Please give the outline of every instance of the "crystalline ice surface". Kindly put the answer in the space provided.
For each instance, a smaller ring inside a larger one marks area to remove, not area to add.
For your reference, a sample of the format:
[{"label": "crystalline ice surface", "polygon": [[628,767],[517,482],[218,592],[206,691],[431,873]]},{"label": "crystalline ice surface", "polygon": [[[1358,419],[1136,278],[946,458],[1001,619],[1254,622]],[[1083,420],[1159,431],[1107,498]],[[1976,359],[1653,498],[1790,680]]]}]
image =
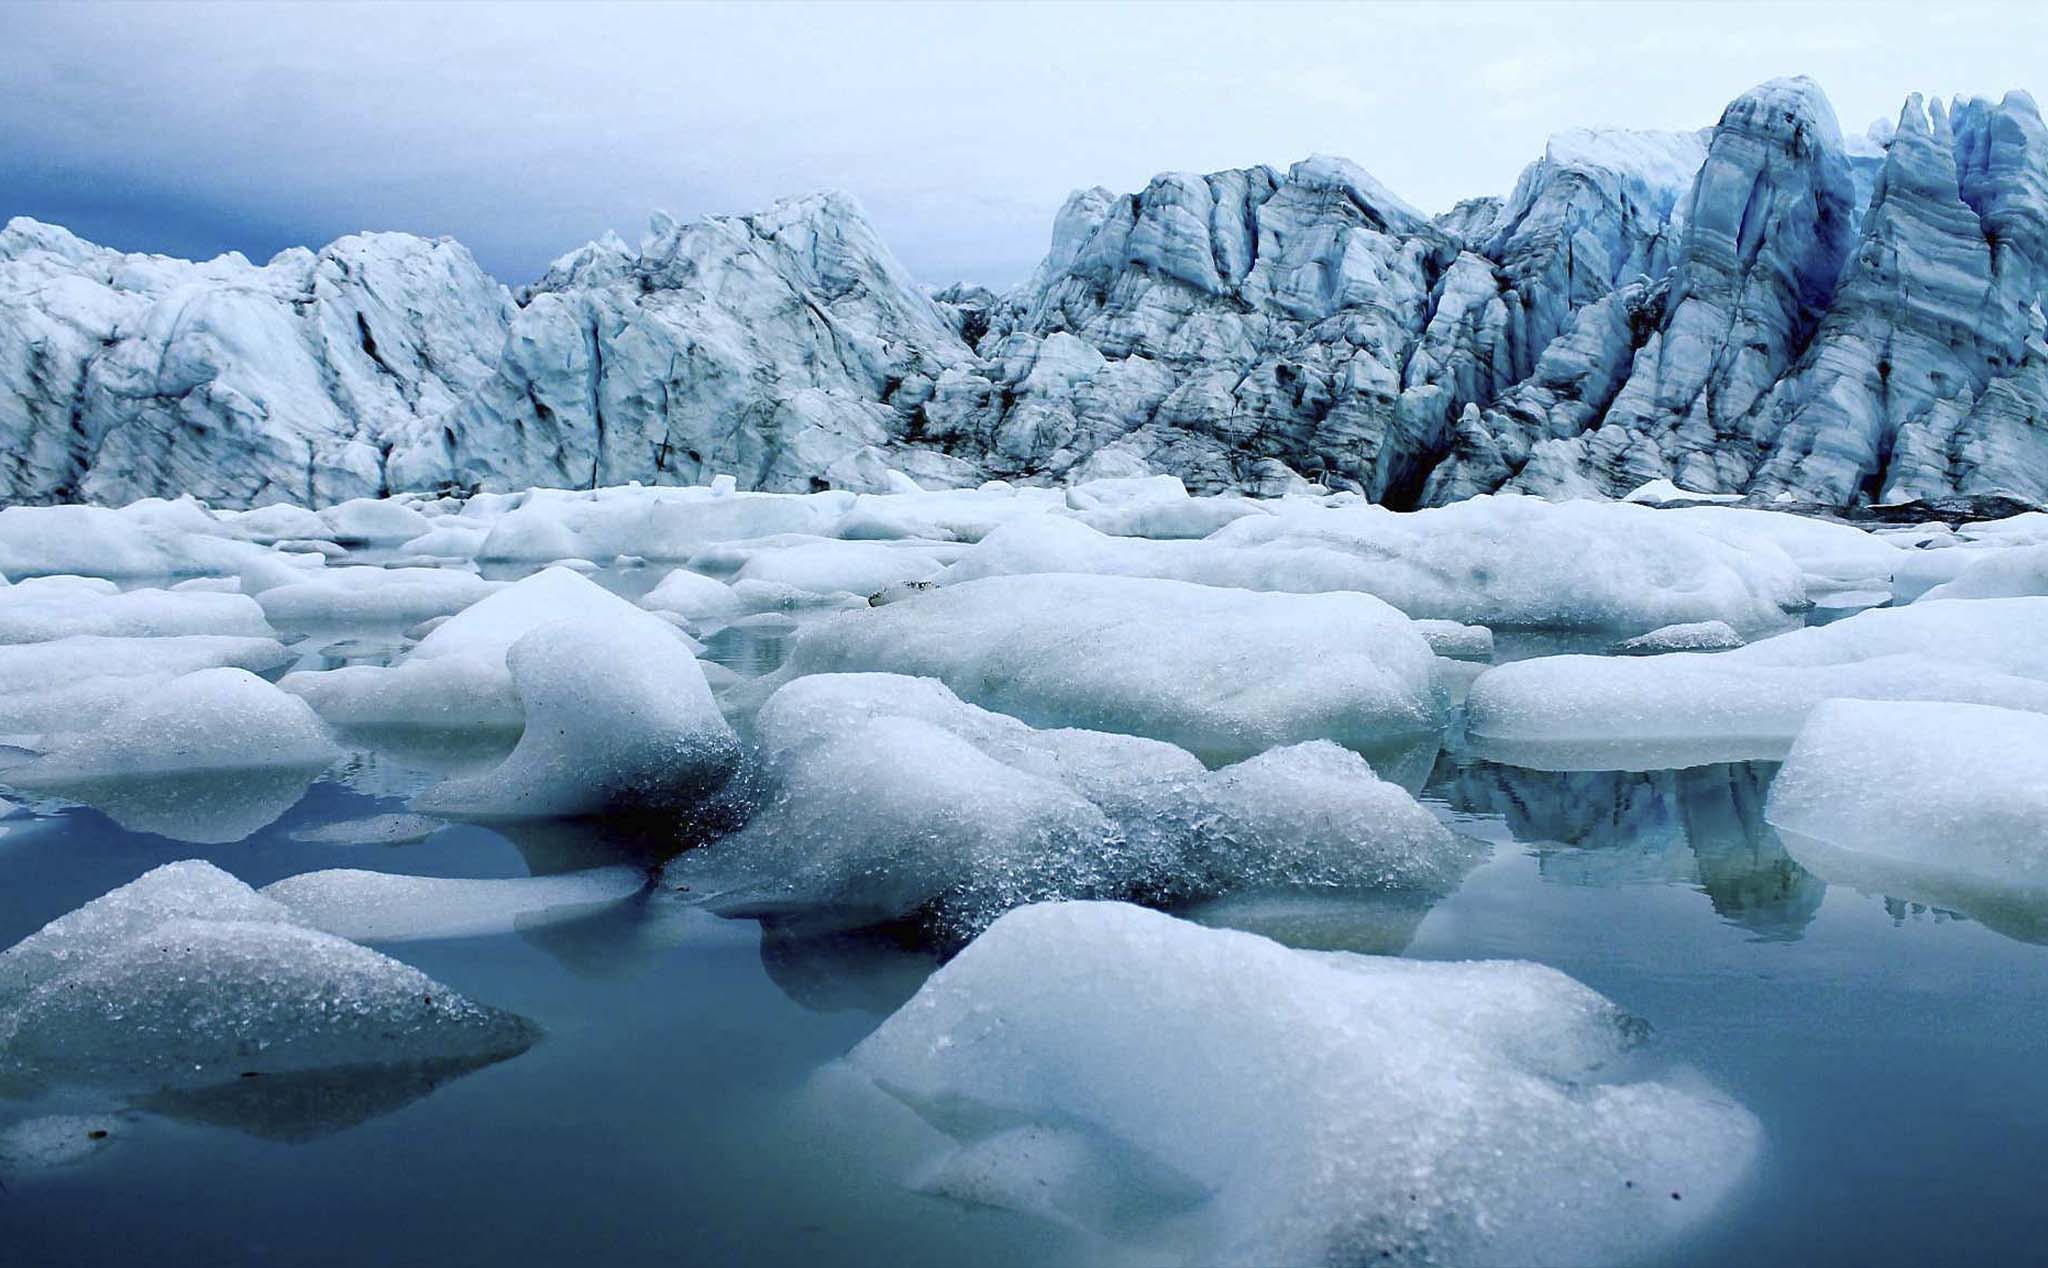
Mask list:
[{"label": "crystalline ice surface", "polygon": [[1280,744],[1327,737],[1368,752],[1436,731],[1443,703],[1430,646],[1403,615],[1369,595],[1256,593],[1154,578],[1056,575],[992,577],[950,585],[882,606],[840,613],[802,633],[791,652],[785,674],[873,670],[938,678],[965,700],[1042,727],[1074,726],[1164,739],[1211,761],[1235,760]]},{"label": "crystalline ice surface", "polygon": [[1710,1214],[1748,1169],[1761,1143],[1758,1122],[1738,1105],[1684,1076],[1654,1078],[1631,1050],[1639,1029],[1610,1002],[1554,970],[1526,962],[1430,963],[1290,950],[1254,935],[1206,928],[1125,904],[1064,903],[1027,907],[998,920],[848,1057],[849,1063],[961,1145],[928,1182],[959,1196],[1057,1212],[1115,1238],[1155,1239],[1168,1258],[1198,1263],[1598,1263],[1639,1258]]}]

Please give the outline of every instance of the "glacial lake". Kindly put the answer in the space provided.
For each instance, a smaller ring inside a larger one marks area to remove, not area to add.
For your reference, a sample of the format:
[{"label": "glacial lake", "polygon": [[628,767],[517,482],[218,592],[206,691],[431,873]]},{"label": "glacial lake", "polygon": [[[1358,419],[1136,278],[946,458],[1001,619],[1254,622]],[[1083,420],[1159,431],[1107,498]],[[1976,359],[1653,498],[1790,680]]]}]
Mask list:
[{"label": "glacial lake", "polygon": [[[715,917],[672,893],[650,893],[563,921],[476,936],[378,945],[469,997],[530,1017],[546,1036],[525,1054],[483,1068],[288,1087],[231,1087],[223,1097],[141,1107],[76,1090],[0,1102],[0,1126],[46,1114],[111,1114],[119,1127],[86,1161],[0,1176],[0,1263],[8,1268],[173,1265],[962,1265],[1114,1263],[1115,1251],[1030,1216],[961,1205],[914,1191],[911,1135],[885,1114],[849,1114],[832,1089],[832,1064],[915,991],[939,960],[908,936],[812,932]],[[2041,1262],[2048,1224],[2038,1179],[2048,1168],[2048,952],[2031,930],[1823,881],[1792,862],[1760,816],[1773,765],[1758,762],[1644,773],[1530,771],[1452,753],[1436,758],[1423,800],[1493,852],[1441,901],[1249,894],[1191,914],[1309,945],[1436,959],[1529,958],[1562,969],[1648,1021],[1657,1045],[1750,1108],[1766,1131],[1761,1162],[1716,1217],[1657,1264],[1901,1265]],[[449,877],[508,877],[651,859],[664,847],[630,832],[569,825],[504,832],[457,823],[410,844],[320,844],[294,838],[321,826],[405,811],[404,796],[430,776],[389,755],[351,759],[245,840],[207,846],[122,828],[100,811],[75,806],[0,823],[0,947],[167,860],[203,857],[255,886],[312,869],[346,867]],[[775,661],[773,630],[715,640],[708,653],[749,674]],[[193,806],[297,793],[222,786],[182,790]]]}]

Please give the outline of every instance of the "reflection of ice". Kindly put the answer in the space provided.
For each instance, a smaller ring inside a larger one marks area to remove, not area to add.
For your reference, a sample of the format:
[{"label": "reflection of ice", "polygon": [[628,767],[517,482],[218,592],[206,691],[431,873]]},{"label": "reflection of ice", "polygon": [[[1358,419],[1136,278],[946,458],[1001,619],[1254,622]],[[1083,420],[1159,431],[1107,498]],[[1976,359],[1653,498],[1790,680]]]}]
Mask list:
[{"label": "reflection of ice", "polygon": [[2048,887],[2000,885],[1961,873],[1888,859],[1867,852],[1846,850],[1797,833],[1781,830],[1787,851],[1803,866],[1827,881],[1885,898],[1896,918],[1902,914],[1899,900],[1965,916],[1998,933],[2018,941],[2048,945]]},{"label": "reflection of ice", "polygon": [[1630,881],[1690,881],[1698,884],[1723,918],[1765,937],[1797,938],[1819,907],[1826,883],[1795,861],[1763,818],[1765,795],[1777,767],[1768,763],[1733,763],[1654,771],[1547,771],[1476,761],[1440,763],[1434,789],[1456,811],[1502,815],[1516,840],[1574,847],[1545,855],[1540,864],[1547,879],[1602,885]]},{"label": "reflection of ice", "polygon": [[448,1082],[520,1054],[531,1041],[519,1048],[480,1055],[384,1065],[366,1065],[244,1077],[227,1083],[197,1088],[168,1088],[132,1100],[134,1108],[184,1122],[229,1128],[271,1141],[302,1142],[325,1136],[401,1109]]},{"label": "reflection of ice", "polygon": [[1363,891],[1296,891],[1251,892],[1225,896],[1176,913],[1201,924],[1245,930],[1298,949],[1341,951],[1396,956],[1406,949],[1425,916],[1449,893],[1412,890]]},{"label": "reflection of ice", "polygon": [[275,821],[300,800],[324,767],[265,767],[260,769],[98,777],[69,782],[53,792],[102,812],[125,829],[200,844],[227,844],[237,842]]},{"label": "reflection of ice", "polygon": [[761,923],[760,958],[770,978],[794,1002],[813,1012],[860,1011],[883,1017],[908,1001],[941,960],[922,929],[905,924],[874,926],[861,929],[821,928],[806,922],[766,920]]}]

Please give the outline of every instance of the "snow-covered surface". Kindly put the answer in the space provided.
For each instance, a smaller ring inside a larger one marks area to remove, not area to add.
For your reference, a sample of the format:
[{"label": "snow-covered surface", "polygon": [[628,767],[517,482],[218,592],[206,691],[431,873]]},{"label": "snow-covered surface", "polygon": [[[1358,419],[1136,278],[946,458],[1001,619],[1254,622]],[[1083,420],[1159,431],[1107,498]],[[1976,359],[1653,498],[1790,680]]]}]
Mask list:
[{"label": "snow-covered surface", "polygon": [[1033,1211],[1191,1263],[1453,1262],[1466,1265],[1635,1261],[1716,1210],[1760,1151],[1762,1128],[1745,1109],[1695,1082],[1658,1078],[1634,1065],[1631,1023],[1616,1005],[1554,970],[1527,963],[1430,963],[1292,950],[1248,933],[1209,929],[1124,904],[1066,903],[1031,906],[1002,918],[849,1055],[849,1063],[957,1143],[927,1171],[927,1187],[958,1199]]}]

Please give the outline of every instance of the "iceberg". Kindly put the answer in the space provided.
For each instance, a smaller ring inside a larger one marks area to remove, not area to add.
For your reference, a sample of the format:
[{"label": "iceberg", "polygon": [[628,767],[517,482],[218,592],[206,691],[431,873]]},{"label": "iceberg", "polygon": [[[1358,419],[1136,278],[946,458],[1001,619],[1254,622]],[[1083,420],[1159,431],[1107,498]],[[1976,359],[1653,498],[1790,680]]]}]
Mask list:
[{"label": "iceberg", "polygon": [[292,922],[286,910],[207,864],[194,861],[164,866],[60,919],[0,955],[0,1077],[109,1086],[139,1091],[212,1086],[254,1076],[450,1060],[501,1060],[529,1048],[538,1033],[521,1019],[478,1005],[398,961]]},{"label": "iceberg", "polygon": [[1985,703],[2048,713],[2048,598],[1930,601],[1865,611],[1826,625],[1799,629],[1728,651],[1619,658],[1577,655],[1543,657],[1494,667],[1475,680],[1466,701],[1465,726],[1477,754],[1496,760],[1546,769],[1665,769],[1728,761],[1781,759],[1815,705],[1835,697]]},{"label": "iceberg", "polygon": [[1745,1109],[1684,1075],[1659,1075],[1643,1060],[1640,1025],[1607,1000],[1555,970],[1524,962],[1432,963],[1292,950],[1248,933],[1206,928],[1127,904],[1061,902],[1023,908],[997,921],[848,1056],[847,1063],[956,1143],[922,1175],[924,1187],[962,1199],[1028,1209],[1140,1247],[1168,1263],[1634,1263],[1710,1216],[1746,1173],[1759,1151],[1761,1128]]},{"label": "iceberg", "polygon": [[2000,930],[2029,941],[2048,942],[2048,716],[1989,704],[1845,699],[1825,702],[1810,712],[1771,788],[1766,814],[1797,861],[1830,881],[1965,912]]},{"label": "iceberg", "polygon": [[1279,745],[1326,737],[1368,754],[1409,747],[1439,730],[1444,704],[1430,646],[1401,613],[1369,595],[1256,593],[1161,579],[1068,575],[987,577],[922,592],[892,603],[832,615],[798,635],[781,678],[825,672],[879,671],[937,678],[967,701],[1042,727],[1076,727],[1163,739],[1212,762],[1237,760]]}]

